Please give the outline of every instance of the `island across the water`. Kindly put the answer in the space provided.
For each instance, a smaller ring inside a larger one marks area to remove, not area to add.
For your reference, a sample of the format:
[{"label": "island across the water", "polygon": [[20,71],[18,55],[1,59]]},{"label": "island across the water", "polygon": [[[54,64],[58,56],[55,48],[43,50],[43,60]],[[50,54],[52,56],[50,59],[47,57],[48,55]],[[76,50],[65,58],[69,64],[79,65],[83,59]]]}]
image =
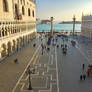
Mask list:
[{"label": "island across the water", "polygon": [[[63,21],[58,24],[73,24],[73,21]],[[81,21],[75,21],[76,24],[81,24]]]}]

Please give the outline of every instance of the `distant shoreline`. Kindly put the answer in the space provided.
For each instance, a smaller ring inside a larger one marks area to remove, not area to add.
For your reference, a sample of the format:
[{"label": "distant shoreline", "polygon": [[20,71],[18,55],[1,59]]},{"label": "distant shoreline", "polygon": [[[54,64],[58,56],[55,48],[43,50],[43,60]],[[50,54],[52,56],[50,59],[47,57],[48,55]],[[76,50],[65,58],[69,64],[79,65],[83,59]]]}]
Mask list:
[{"label": "distant shoreline", "polygon": [[[64,22],[60,22],[59,24],[73,24],[73,21],[62,21]],[[75,24],[81,24],[81,21],[76,21]]]},{"label": "distant shoreline", "polygon": [[[73,24],[73,22],[63,22],[65,23],[59,22],[61,23],[53,23],[56,24]],[[80,23],[76,22],[75,24],[81,24],[81,21]],[[38,23],[40,24],[36,24],[39,25],[43,25],[45,24]],[[45,25],[50,25],[51,24],[47,24]]]}]

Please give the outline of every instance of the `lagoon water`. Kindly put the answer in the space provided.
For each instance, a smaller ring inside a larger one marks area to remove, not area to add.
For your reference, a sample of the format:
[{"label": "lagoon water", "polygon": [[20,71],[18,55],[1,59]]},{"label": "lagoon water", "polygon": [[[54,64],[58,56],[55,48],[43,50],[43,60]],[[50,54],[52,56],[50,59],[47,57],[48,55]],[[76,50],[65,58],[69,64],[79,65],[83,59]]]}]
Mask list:
[{"label": "lagoon water", "polygon": [[[53,26],[54,32],[72,32],[73,30],[73,24],[54,24]],[[37,27],[37,32],[50,32],[51,26],[50,24],[37,24],[36,29]],[[81,24],[75,24],[75,31],[77,32],[81,32]]]}]

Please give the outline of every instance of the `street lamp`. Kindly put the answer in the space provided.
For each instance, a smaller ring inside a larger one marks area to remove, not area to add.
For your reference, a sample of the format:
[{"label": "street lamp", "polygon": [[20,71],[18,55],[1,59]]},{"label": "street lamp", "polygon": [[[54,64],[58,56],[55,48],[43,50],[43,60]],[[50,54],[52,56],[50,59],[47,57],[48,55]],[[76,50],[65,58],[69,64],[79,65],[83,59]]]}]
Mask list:
[{"label": "street lamp", "polygon": [[28,71],[29,79],[29,85],[28,90],[32,90],[31,79],[30,78],[30,74],[32,74],[32,72],[29,67]]}]

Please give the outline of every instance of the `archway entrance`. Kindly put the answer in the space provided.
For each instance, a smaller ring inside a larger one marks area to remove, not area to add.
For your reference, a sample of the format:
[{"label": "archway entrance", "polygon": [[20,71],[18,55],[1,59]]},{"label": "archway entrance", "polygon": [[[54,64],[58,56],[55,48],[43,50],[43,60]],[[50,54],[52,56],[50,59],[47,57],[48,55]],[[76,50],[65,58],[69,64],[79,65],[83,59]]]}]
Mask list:
[{"label": "archway entrance", "polygon": [[25,37],[23,35],[23,47],[25,44]]},{"label": "archway entrance", "polygon": [[4,44],[2,44],[1,49],[2,47],[1,57],[5,57],[6,55],[6,45]]},{"label": "archway entrance", "polygon": [[30,35],[28,35],[28,44],[30,41]]},{"label": "archway entrance", "polygon": [[27,43],[27,36],[25,36],[25,43]]},{"label": "archway entrance", "polygon": [[13,40],[13,44],[12,49],[14,52],[16,49],[16,42],[17,41]]},{"label": "archway entrance", "polygon": [[17,41],[17,52],[20,47],[20,43],[18,38]]},{"label": "archway entrance", "polygon": [[20,37],[20,49],[23,45],[23,39],[24,38]]},{"label": "archway entrance", "polygon": [[7,46],[8,46],[7,52],[8,52],[9,55],[12,51],[12,49],[11,42],[8,42]]},{"label": "archway entrance", "polygon": [[27,38],[27,44],[29,39],[28,36],[28,35],[26,36]]}]

